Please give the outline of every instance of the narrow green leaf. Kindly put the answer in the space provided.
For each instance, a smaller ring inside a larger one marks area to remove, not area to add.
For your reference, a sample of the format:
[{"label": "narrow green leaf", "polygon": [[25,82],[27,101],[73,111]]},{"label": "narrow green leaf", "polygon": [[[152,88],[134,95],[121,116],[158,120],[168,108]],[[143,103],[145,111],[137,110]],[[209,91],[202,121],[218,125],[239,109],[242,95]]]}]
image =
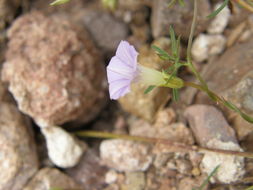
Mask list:
[{"label": "narrow green leaf", "polygon": [[173,56],[174,57],[178,56],[177,55],[177,42],[174,30],[172,26],[171,25],[169,30],[171,42],[171,48]]},{"label": "narrow green leaf", "polygon": [[211,178],[212,177],[216,174],[220,166],[221,165],[219,165],[214,168],[214,169],[203,182],[199,188],[195,189],[194,188],[191,190],[203,190],[203,188],[207,185]]},{"label": "narrow green leaf", "polygon": [[172,98],[174,102],[175,100],[175,102],[179,100],[179,90],[178,89],[174,89],[173,87],[172,92]]},{"label": "narrow green leaf", "polygon": [[230,102],[224,99],[223,98],[223,102],[225,106],[238,113],[239,113],[242,118],[251,123],[253,123],[253,118],[248,115],[240,110],[237,106]]},{"label": "narrow green leaf", "polygon": [[165,51],[158,47],[154,45],[151,46],[151,47],[158,55],[161,59],[166,60],[170,60],[174,61],[174,58],[171,56]]},{"label": "narrow green leaf", "polygon": [[71,0],[55,0],[54,2],[50,3],[51,6],[64,4],[65,3],[69,2]]},{"label": "narrow green leaf", "polygon": [[209,18],[209,19],[214,17],[222,11],[223,9],[224,8],[228,5],[229,1],[230,0],[224,0],[224,1],[220,7],[209,15],[206,17]]},{"label": "narrow green leaf", "polygon": [[176,61],[177,63],[180,59],[180,44],[181,38],[179,35],[176,42],[176,47],[177,57]]},{"label": "narrow green leaf", "polygon": [[144,94],[147,94],[152,91],[152,90],[156,87],[152,85],[148,87],[144,92]]}]

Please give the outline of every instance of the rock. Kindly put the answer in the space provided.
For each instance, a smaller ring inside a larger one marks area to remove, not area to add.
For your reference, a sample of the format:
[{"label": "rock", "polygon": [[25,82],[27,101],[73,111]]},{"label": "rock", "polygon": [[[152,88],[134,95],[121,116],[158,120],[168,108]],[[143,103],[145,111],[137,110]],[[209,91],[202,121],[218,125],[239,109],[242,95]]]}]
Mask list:
[{"label": "rock", "polygon": [[[156,88],[147,94],[144,93],[148,86],[143,84],[137,83],[133,83],[131,86],[131,92],[125,96],[119,99],[120,104],[124,110],[134,115],[142,118],[151,122],[154,120],[156,113],[159,109],[164,106],[166,102],[170,99],[170,94],[169,96],[170,89],[166,88]],[[167,62],[161,60],[155,53],[151,48],[141,47],[140,54],[138,58],[138,62],[142,65],[153,68],[159,70],[163,68],[167,68],[169,66]],[[170,46],[170,39],[162,38],[154,42],[154,43],[161,48],[166,49]]]},{"label": "rock", "polygon": [[178,172],[185,175],[191,175],[191,173],[192,169],[193,169],[190,161],[185,159],[176,159],[176,167]]},{"label": "rock", "polygon": [[197,62],[201,62],[206,60],[211,56],[220,54],[224,49],[226,44],[226,40],[224,36],[222,35],[211,35],[201,34],[195,38],[193,44],[191,52],[194,60]]},{"label": "rock", "polygon": [[[206,66],[205,70],[202,74],[205,80],[208,84],[209,88],[221,96],[238,106],[241,106],[241,109],[253,117],[253,114],[250,109],[244,106],[246,99],[250,101],[251,93],[251,88],[247,81],[249,81],[251,74],[246,74],[253,70],[253,65],[251,64],[253,59],[252,48],[253,50],[253,39],[245,43],[238,44],[228,49],[219,59],[212,61]],[[239,115],[234,112],[227,109],[224,109],[230,120],[232,126],[237,130],[237,134],[240,134],[239,138],[242,139],[251,131],[252,125],[241,119]],[[196,96],[196,103],[213,103],[206,95],[201,92]],[[245,131],[240,131],[244,128],[248,129]],[[247,106],[251,106],[247,102]],[[247,87],[243,86],[246,85]],[[241,92],[239,91],[244,90]]]},{"label": "rock", "polygon": [[[239,109],[248,114],[252,116],[253,116],[253,71],[249,71],[238,83],[231,88],[227,90],[225,95],[224,97],[234,103]],[[253,129],[252,124],[247,122],[244,120],[239,116],[234,116],[233,121],[234,126],[237,132],[239,139],[244,139],[247,135],[253,131]]]},{"label": "rock", "polygon": [[[114,51],[117,47],[120,41],[126,39],[128,35],[129,31],[128,26],[122,22],[123,21],[118,20],[108,13],[95,10],[86,10],[84,15],[82,17],[82,22],[89,32],[98,46],[103,50],[106,52],[110,52]],[[113,28],[113,33],[112,31]]]},{"label": "rock", "polygon": [[118,173],[114,170],[110,170],[106,173],[105,178],[105,182],[108,184],[112,184],[116,182],[118,177]]},{"label": "rock", "polygon": [[[211,62],[206,66],[205,71],[201,74],[207,82],[210,88],[217,93],[223,96],[226,94],[226,90],[230,89],[240,81],[248,72],[252,70],[253,66],[251,63],[253,58],[252,50],[253,48],[253,40],[251,40],[246,43],[239,44],[234,46],[230,48],[222,54],[219,59]],[[200,101],[203,95],[199,95],[197,102],[201,102]]]},{"label": "rock", "polygon": [[64,168],[72,167],[76,165],[80,159],[87,147],[87,145],[82,142],[82,144],[79,142],[71,135],[62,129],[62,128],[54,126],[43,128],[42,127],[42,132],[45,137],[47,145],[48,153],[49,157],[54,164],[59,167]]},{"label": "rock", "polygon": [[113,168],[119,171],[129,172],[134,171],[146,171],[152,162],[152,157],[149,153],[150,147],[146,144],[144,144],[131,141],[114,139],[116,140],[103,140],[100,146],[100,156],[102,160],[103,163],[107,166],[111,168]]},{"label": "rock", "polygon": [[156,175],[156,171],[154,170],[149,170],[147,174],[146,175],[146,189],[149,190],[176,190],[176,184],[177,184],[175,176],[170,177],[166,176]]},{"label": "rock", "polygon": [[[187,108],[185,112],[185,115],[190,124],[190,126],[198,143],[202,146],[215,149],[241,151],[241,150],[236,138],[235,133],[229,125],[221,113],[216,108],[212,106],[202,105],[194,105]],[[217,173],[217,180],[222,183],[229,183],[234,182],[238,180],[242,177],[245,172],[244,167],[244,159],[241,157],[220,154],[218,153],[208,152],[204,154],[202,161],[203,169],[201,170],[207,173],[211,173],[216,166],[221,165]]]},{"label": "rock", "polygon": [[151,6],[152,4],[152,0],[118,0],[118,7],[121,9],[131,10],[134,11],[143,7],[144,6]]},{"label": "rock", "polygon": [[237,143],[237,141],[234,130],[231,128],[225,119],[221,112],[214,107],[213,106],[201,105],[194,105],[187,107],[184,114],[188,121],[195,137],[198,143],[202,146],[206,146],[209,141],[213,139],[217,139],[224,142],[232,142]]},{"label": "rock", "polygon": [[38,169],[38,160],[35,147],[35,143],[31,131],[28,127],[30,127],[29,124],[16,108],[16,107],[12,105],[7,103],[1,102],[0,111],[0,145],[1,149],[0,154],[0,171],[1,169],[0,178],[0,190],[20,190],[35,173]]},{"label": "rock", "polygon": [[[241,179],[245,173],[246,172],[244,168],[244,158],[230,155],[226,155],[210,152],[204,154],[204,156],[202,162],[202,167],[203,165],[202,171],[207,173],[211,173],[215,167],[219,165],[220,166],[215,177],[218,181],[218,182],[223,183],[229,184],[237,181]],[[211,148],[227,150],[239,151],[243,151],[242,150],[239,145],[231,141],[224,142],[216,139],[212,139],[207,143],[207,147]]]},{"label": "rock", "polygon": [[105,72],[98,52],[87,33],[74,25],[68,19],[56,15],[48,17],[38,12],[32,12],[17,19],[8,32],[9,42],[6,57],[6,61],[3,66],[2,79],[9,83],[9,89],[18,103],[19,109],[33,118],[39,126],[43,127],[61,124],[65,122],[81,118],[83,123],[88,121],[95,117],[104,105],[105,90]]},{"label": "rock", "polygon": [[152,125],[147,122],[143,120],[137,120],[136,122],[132,123],[129,130],[131,135],[142,136],[154,138],[158,138],[167,139],[172,141],[179,142],[187,144],[193,144],[194,140],[191,131],[182,123],[175,123],[167,125],[160,126],[156,124]]},{"label": "rock", "polygon": [[0,80],[0,102],[6,102],[13,103],[15,102],[12,97],[8,90],[7,86]]},{"label": "rock", "polygon": [[87,190],[92,189],[101,189],[105,186],[106,182],[106,176],[108,169],[105,167],[101,165],[101,161],[97,154],[94,150],[90,149],[88,149],[82,157],[79,162],[79,164],[72,168],[67,169],[66,171],[69,176],[70,176],[81,185],[82,185],[83,188]]},{"label": "rock", "polygon": [[124,187],[121,189],[128,190],[144,190],[146,184],[145,179],[145,174],[142,172],[129,172],[127,173],[126,174],[126,184],[122,186]]},{"label": "rock", "polygon": [[167,125],[169,125],[175,122],[176,120],[176,115],[175,111],[171,108],[166,108],[162,110],[161,110],[157,113],[156,118],[155,124],[159,129],[159,127],[163,127]]},{"label": "rock", "polygon": [[[203,182],[206,178],[206,176],[200,176],[202,177],[194,178],[190,177],[186,177],[180,180],[178,185],[178,189],[183,190],[190,190],[195,189],[200,187]],[[210,189],[208,187],[209,185],[208,184],[203,188],[202,189],[202,190],[206,190]]]},{"label": "rock", "polygon": [[65,174],[56,169],[52,168],[43,168],[36,174],[26,186],[23,190],[48,190],[52,188],[68,189],[72,189],[85,190],[79,186],[75,181]]},{"label": "rock", "polygon": [[26,2],[27,1],[17,0],[1,0],[0,3],[0,11],[1,9],[0,16],[0,30],[4,29],[7,24],[11,24],[10,23],[13,19],[16,14],[17,10],[21,5],[21,4]]},{"label": "rock", "polygon": [[[152,14],[151,17],[152,33],[154,38],[157,38],[169,34],[169,29],[170,25],[172,25],[177,35],[180,35],[183,39],[188,39],[189,36],[192,19],[193,13],[193,1],[185,1],[185,5],[181,6],[177,3],[173,6],[169,8],[168,7],[170,0],[158,0],[153,2]],[[198,23],[196,30],[196,34],[197,34],[205,30],[207,26],[209,21],[205,18],[211,13],[210,8],[210,3],[207,1],[199,1],[198,6],[199,4],[198,11],[198,19],[197,23]]]},{"label": "rock", "polygon": [[[222,9],[222,10],[219,14],[215,16],[209,25],[207,29],[207,32],[210,34],[222,34],[228,23],[231,15],[229,8],[227,6]],[[213,11],[217,10],[221,5],[221,3],[216,4]]]}]

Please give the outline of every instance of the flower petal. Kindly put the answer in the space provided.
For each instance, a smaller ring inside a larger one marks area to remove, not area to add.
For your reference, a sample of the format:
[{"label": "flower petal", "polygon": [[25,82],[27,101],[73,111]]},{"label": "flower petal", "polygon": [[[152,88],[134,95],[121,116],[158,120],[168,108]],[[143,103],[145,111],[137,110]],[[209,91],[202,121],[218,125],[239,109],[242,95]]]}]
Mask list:
[{"label": "flower petal", "polygon": [[121,41],[118,47],[116,52],[116,56],[119,58],[129,66],[134,69],[136,69],[137,63],[137,59],[138,53],[132,45],[131,45],[126,41]]},{"label": "flower petal", "polygon": [[110,97],[112,99],[117,99],[122,96],[123,96],[127,93],[130,92],[130,81],[126,80],[120,80],[110,83],[109,87]]},{"label": "flower petal", "polygon": [[131,68],[127,66],[119,59],[118,59],[115,55],[111,60],[108,66],[107,67],[107,75],[109,83],[115,81],[115,80],[124,79],[132,80],[135,76],[136,75],[134,70]]}]

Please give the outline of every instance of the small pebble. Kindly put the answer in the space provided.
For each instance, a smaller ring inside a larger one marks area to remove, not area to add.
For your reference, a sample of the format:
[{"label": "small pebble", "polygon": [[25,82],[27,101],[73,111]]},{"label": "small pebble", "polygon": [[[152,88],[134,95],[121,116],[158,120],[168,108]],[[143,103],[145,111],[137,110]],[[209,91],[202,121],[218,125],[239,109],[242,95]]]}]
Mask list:
[{"label": "small pebble", "polygon": [[[222,11],[217,15],[214,18],[210,24],[207,30],[209,34],[222,34],[227,25],[229,21],[229,19],[231,15],[229,8],[227,7],[228,6],[224,7]],[[214,10],[217,10],[221,5],[220,3],[215,6]]]},{"label": "small pebble", "polygon": [[152,162],[152,157],[149,153],[149,146],[146,144],[139,143],[131,141],[115,139],[111,140],[105,140],[101,143],[100,148],[100,156],[102,160],[103,163],[107,166],[111,168],[113,168],[119,171],[146,171],[149,167]]},{"label": "small pebble", "polygon": [[87,147],[87,145],[83,143],[81,144],[72,136],[61,128],[59,127],[54,126],[50,127],[42,128],[42,132],[45,137],[47,145],[49,158],[50,158],[53,163],[57,166],[63,168],[67,168],[75,166],[77,164]]}]

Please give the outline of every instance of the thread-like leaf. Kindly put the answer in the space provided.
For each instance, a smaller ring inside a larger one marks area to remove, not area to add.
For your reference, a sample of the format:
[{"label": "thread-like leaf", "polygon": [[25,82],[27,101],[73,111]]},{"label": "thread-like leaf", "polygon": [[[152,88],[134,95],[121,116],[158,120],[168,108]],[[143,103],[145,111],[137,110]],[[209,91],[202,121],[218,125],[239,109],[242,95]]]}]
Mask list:
[{"label": "thread-like leaf", "polygon": [[158,47],[154,45],[151,46],[151,47],[158,55],[161,59],[165,60],[169,60],[174,61],[174,58],[171,56],[165,51]]},{"label": "thread-like leaf", "polygon": [[148,87],[144,92],[144,94],[147,94],[152,91],[152,90],[156,87],[152,85]]},{"label": "thread-like leaf", "polygon": [[195,189],[194,188],[191,190],[203,190],[203,188],[207,185],[211,178],[212,177],[216,174],[220,166],[219,164],[218,166],[216,166],[213,170],[203,182],[199,188]]},{"label": "thread-like leaf", "polygon": [[179,90],[177,89],[172,89],[172,98],[174,102],[175,100],[175,102],[179,100]]},{"label": "thread-like leaf", "polygon": [[224,1],[221,6],[209,15],[206,17],[209,18],[209,19],[214,17],[218,14],[228,5],[229,1],[230,0],[224,0]]}]

